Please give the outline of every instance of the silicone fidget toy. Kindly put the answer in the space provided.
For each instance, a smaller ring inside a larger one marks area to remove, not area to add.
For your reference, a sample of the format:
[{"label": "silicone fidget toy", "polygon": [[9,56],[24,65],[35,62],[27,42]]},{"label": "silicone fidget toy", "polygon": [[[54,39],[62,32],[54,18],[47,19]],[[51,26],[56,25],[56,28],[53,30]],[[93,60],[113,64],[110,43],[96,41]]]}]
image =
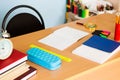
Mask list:
[{"label": "silicone fidget toy", "polygon": [[50,70],[54,70],[59,68],[61,65],[61,59],[58,57],[54,55],[50,54],[50,53],[37,48],[30,48],[27,52],[28,56],[28,60],[30,60],[30,61],[35,63],[41,66]]}]

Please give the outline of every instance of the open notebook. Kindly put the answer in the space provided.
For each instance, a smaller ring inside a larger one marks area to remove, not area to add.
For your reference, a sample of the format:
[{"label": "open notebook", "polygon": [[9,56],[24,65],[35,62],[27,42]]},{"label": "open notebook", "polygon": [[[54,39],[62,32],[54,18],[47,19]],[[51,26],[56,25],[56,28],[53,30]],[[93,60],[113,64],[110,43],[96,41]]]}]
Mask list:
[{"label": "open notebook", "polygon": [[87,32],[75,29],[68,26],[66,26],[64,27],[59,29],[50,34],[42,39],[39,40],[39,42],[43,43],[50,46],[55,48],[59,50],[64,50],[65,49],[80,39],[88,35],[90,33]]}]

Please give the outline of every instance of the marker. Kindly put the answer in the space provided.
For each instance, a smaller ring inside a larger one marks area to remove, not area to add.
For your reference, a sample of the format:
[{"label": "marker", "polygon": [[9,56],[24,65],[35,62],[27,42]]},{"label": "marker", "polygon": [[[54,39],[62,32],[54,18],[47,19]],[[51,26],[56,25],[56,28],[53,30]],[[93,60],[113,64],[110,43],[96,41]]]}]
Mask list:
[{"label": "marker", "polygon": [[98,34],[102,37],[105,38],[106,38],[108,37],[102,34]]},{"label": "marker", "polygon": [[54,55],[67,62],[71,62],[72,60],[72,59],[61,55],[53,52],[40,47],[33,44],[31,44],[30,47],[33,48],[37,48],[47,52],[49,52],[49,53]]}]

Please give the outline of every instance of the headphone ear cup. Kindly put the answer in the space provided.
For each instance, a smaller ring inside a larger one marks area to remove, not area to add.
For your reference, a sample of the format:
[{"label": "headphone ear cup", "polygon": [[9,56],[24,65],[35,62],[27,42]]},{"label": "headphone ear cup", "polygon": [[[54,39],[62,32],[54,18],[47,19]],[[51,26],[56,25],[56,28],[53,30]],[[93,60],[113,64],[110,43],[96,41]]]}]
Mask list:
[{"label": "headphone ear cup", "polygon": [[6,30],[2,32],[2,37],[5,38],[10,38],[10,34],[6,31],[8,30]]}]

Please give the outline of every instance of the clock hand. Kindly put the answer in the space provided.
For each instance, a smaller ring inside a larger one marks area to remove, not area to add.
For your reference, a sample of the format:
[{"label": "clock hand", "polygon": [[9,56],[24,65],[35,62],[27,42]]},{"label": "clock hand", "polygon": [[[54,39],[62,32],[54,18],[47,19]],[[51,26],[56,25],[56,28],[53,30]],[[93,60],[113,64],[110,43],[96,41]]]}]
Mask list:
[{"label": "clock hand", "polygon": [[2,46],[2,50],[6,49],[5,48],[3,43]]}]

